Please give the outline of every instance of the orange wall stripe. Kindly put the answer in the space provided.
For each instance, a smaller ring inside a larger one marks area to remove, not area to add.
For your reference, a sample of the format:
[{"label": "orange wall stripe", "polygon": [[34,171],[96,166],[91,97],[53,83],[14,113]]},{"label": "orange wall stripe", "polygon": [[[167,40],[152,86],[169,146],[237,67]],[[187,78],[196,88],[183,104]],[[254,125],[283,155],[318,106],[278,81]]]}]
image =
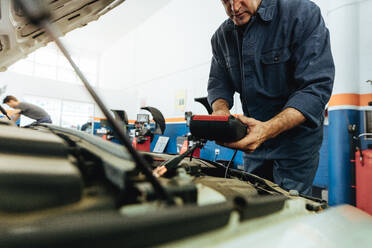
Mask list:
[{"label": "orange wall stripe", "polygon": [[358,106],[368,106],[368,103],[372,101],[372,94],[335,94],[337,95],[332,95],[332,96],[329,103],[329,107],[345,105]]},{"label": "orange wall stripe", "polygon": [[185,118],[168,118],[167,117],[166,122],[186,122]]}]

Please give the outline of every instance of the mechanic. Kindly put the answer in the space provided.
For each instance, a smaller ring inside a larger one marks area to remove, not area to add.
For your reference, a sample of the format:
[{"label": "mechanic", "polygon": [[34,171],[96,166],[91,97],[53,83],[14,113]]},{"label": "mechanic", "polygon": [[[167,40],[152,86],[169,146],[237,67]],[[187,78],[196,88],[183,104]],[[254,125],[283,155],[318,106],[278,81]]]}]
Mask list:
[{"label": "mechanic", "polygon": [[221,144],[227,147],[244,151],[244,167],[247,172],[255,173],[270,168],[270,175],[265,177],[274,180],[276,184],[287,190],[296,190],[300,193],[310,195],[319,160],[319,152],[323,138],[324,111],[332,92],[335,70],[330,44],[330,37],[318,6],[309,0],[221,0],[229,17],[218,29],[212,38],[213,55],[208,86],[208,100],[213,109],[213,115],[230,115],[235,91],[240,94],[244,115],[240,119],[249,129],[247,136],[238,142]]},{"label": "mechanic", "polygon": [[43,109],[36,105],[24,102],[20,102],[16,97],[12,96],[9,95],[4,98],[3,103],[16,110],[12,113],[11,119],[16,122],[17,122],[20,117],[21,114],[35,120],[31,125],[45,123],[52,123],[52,121],[49,114]]}]

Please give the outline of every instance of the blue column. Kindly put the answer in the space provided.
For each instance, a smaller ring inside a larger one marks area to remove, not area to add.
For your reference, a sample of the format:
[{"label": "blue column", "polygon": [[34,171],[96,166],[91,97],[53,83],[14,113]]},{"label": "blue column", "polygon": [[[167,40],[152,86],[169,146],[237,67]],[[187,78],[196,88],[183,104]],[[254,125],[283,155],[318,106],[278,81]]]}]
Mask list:
[{"label": "blue column", "polygon": [[359,128],[360,124],[360,113],[356,110],[334,110],[329,112],[328,148],[329,154],[329,205],[350,204],[351,202],[351,189],[350,187],[351,181],[350,146],[348,130],[348,124],[356,124]]}]

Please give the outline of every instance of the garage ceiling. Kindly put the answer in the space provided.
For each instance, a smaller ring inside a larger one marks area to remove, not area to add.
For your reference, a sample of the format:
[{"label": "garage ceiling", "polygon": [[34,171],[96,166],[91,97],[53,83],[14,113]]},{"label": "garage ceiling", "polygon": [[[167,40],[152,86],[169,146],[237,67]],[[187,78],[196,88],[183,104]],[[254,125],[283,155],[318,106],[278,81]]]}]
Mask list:
[{"label": "garage ceiling", "polygon": [[93,22],[82,28],[73,31],[67,34],[66,37],[68,44],[75,49],[83,49],[88,52],[102,53],[106,48],[112,46],[116,41],[141,24],[146,21],[149,17],[169,3],[171,0],[127,0],[115,9],[103,16],[97,21]]}]

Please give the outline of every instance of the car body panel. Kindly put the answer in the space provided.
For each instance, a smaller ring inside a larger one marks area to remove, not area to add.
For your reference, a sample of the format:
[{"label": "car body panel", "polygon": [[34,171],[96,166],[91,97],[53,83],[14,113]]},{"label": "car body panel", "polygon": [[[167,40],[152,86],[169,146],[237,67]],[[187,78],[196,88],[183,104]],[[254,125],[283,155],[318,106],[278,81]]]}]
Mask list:
[{"label": "car body panel", "polygon": [[230,248],[250,247],[265,248],[263,247],[282,248],[310,247],[337,248],[360,247],[370,247],[372,243],[372,217],[364,212],[352,206],[345,205],[327,209],[320,213],[315,215],[306,213],[301,206],[303,203],[301,200],[286,202],[286,207],[279,213],[242,223],[236,218],[231,219],[229,225],[222,229],[195,237],[167,244],[159,247],[232,247]]}]

